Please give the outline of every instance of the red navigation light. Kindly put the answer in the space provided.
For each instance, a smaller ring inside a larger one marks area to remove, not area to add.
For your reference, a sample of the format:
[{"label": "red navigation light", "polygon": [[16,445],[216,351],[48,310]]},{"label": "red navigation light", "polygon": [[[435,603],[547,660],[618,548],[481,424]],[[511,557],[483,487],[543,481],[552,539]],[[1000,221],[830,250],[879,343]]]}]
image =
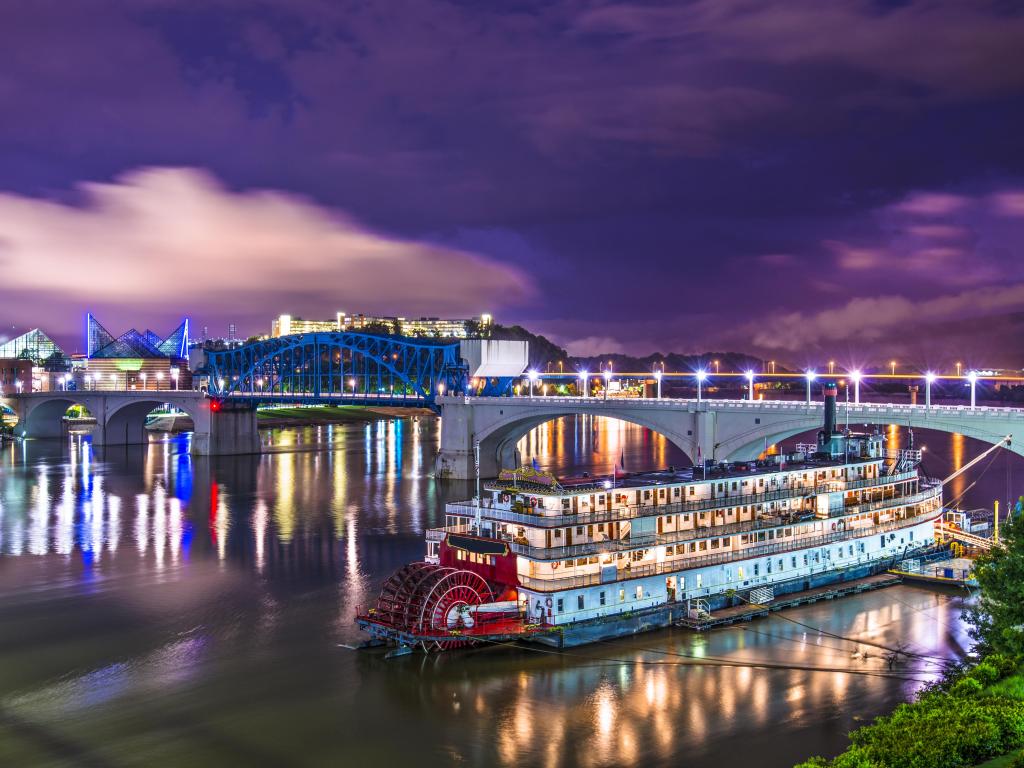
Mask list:
[{"label": "red navigation light", "polygon": [[216,399],[212,399],[210,404],[210,408],[212,412],[220,412],[222,409],[222,402]]}]

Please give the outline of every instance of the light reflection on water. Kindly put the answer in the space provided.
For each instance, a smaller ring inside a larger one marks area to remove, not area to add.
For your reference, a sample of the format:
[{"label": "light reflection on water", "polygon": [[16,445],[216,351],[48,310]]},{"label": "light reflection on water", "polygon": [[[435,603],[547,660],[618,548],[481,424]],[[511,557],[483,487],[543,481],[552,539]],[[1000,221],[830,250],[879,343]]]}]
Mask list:
[{"label": "light reflection on water", "polygon": [[[432,418],[274,430],[270,452],[258,457],[192,458],[182,436],[142,448],[93,450],[88,440],[8,446],[0,455],[0,712],[0,764],[81,764],[99,756],[114,764],[229,764],[334,763],[344,754],[385,763],[500,765],[716,765],[743,760],[766,766],[790,764],[812,752],[835,752],[858,719],[887,710],[937,673],[936,658],[955,658],[968,648],[958,596],[903,587],[790,611],[763,621],[700,636],[676,630],[578,649],[566,654],[500,649],[387,661],[338,646],[361,640],[351,621],[357,606],[372,600],[383,577],[423,552],[422,528],[443,523],[443,502],[471,494],[470,483],[437,483],[430,475],[439,434]],[[632,470],[687,462],[667,440],[635,426],[583,417],[549,422],[522,442],[522,455],[556,471],[606,473],[621,459]],[[977,454],[981,445],[955,436],[928,435],[930,472],[937,476]],[[1005,491],[1005,459],[997,459],[964,501],[981,507]],[[901,660],[892,679],[881,646],[901,644],[922,657]],[[831,638],[815,628],[853,639]]]}]

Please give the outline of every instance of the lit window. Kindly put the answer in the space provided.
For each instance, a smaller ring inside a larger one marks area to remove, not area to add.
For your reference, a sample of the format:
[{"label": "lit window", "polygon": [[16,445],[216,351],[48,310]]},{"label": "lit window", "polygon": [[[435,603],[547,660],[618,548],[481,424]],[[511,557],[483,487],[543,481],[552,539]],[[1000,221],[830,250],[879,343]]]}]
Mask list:
[{"label": "lit window", "polygon": [[639,585],[637,585],[635,593],[637,601],[638,600],[642,599],[643,595],[643,587]]}]

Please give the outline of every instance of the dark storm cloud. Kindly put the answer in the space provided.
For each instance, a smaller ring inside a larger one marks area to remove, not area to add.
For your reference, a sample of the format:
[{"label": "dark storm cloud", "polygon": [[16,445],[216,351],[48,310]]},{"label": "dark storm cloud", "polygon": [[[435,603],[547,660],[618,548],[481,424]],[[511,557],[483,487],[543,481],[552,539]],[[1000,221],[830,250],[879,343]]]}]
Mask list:
[{"label": "dark storm cloud", "polygon": [[[136,167],[179,166],[205,169],[232,189],[275,189],[305,196],[396,240],[433,243],[527,271],[539,288],[503,312],[583,349],[695,346],[776,317],[816,318],[823,312],[889,296],[919,306],[969,291],[993,313],[1024,308],[984,293],[986,286],[1017,280],[1018,231],[982,204],[1020,209],[1024,160],[1014,128],[1022,119],[1024,20],[1001,4],[946,2],[755,2],[623,3],[577,2],[494,4],[436,2],[342,3],[311,0],[276,2],[97,2],[8,4],[0,30],[0,185],[11,193],[74,202],[79,181],[109,181]],[[240,290],[210,309],[211,322],[241,317],[252,301]],[[329,312],[331,300],[318,294],[307,308],[267,306],[267,312]],[[366,304],[386,305],[388,287],[383,284]],[[831,334],[800,334],[805,343],[830,343]],[[498,296],[480,295],[481,310],[498,305]],[[963,197],[966,209],[942,206]]]}]

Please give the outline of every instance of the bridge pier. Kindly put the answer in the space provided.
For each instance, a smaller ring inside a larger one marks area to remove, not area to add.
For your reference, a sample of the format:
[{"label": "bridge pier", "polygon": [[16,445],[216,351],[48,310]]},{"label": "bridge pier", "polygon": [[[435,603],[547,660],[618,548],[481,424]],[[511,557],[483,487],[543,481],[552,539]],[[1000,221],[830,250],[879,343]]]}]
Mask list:
[{"label": "bridge pier", "polygon": [[197,431],[193,434],[192,451],[193,455],[207,455],[214,456],[259,454],[261,450],[261,443],[258,431],[256,411],[254,406],[226,403],[219,403],[216,410],[211,409],[209,416],[209,429],[204,432]]}]

